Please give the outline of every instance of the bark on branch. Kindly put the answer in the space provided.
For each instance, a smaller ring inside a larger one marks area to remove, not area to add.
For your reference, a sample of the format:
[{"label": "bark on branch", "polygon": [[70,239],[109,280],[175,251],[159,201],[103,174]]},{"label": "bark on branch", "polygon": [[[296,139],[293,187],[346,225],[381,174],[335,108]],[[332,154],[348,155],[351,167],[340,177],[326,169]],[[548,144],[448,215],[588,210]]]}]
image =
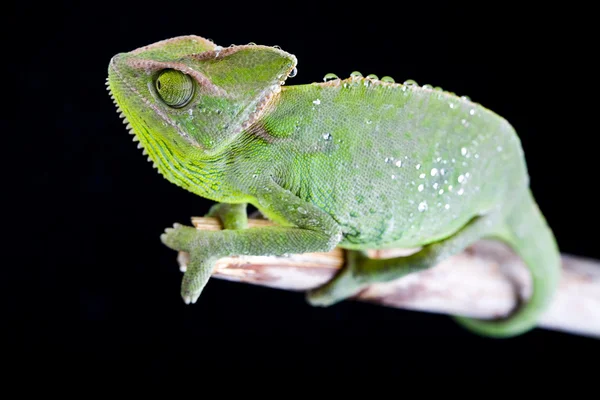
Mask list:
[{"label": "bark on branch", "polygon": [[[518,295],[526,300],[530,294],[531,286],[529,274],[521,260],[504,243],[482,240],[461,253],[426,271],[407,276],[392,282],[371,285],[353,299],[397,308],[451,315],[464,315],[482,318],[493,318],[507,315],[516,305]],[[216,278],[259,285],[286,290],[302,291],[316,287],[330,279],[343,264],[343,251],[337,248],[328,253],[295,254],[288,257],[272,257],[244,256],[223,258],[218,261],[212,276]],[[559,290],[550,308],[541,320],[537,327],[600,338],[600,261],[562,254],[563,271]],[[221,230],[220,220],[214,218],[194,217],[191,223],[200,230]],[[410,254],[418,249],[397,249],[370,252],[370,256],[383,258]],[[249,219],[249,227],[272,225],[270,221],[259,219]],[[187,254],[180,251],[178,258],[181,270],[185,270]]]}]

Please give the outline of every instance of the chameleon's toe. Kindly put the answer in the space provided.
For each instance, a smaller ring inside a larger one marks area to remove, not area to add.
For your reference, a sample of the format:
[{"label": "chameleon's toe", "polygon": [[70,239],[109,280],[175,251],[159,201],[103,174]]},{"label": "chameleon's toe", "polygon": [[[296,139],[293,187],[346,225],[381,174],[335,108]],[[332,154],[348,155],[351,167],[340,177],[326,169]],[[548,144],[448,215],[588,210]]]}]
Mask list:
[{"label": "chameleon's toe", "polygon": [[160,241],[168,247],[174,250],[183,251],[189,251],[192,242],[197,234],[197,230],[192,227],[184,226],[178,223],[174,223],[172,228],[166,228],[164,233],[160,237]]},{"label": "chameleon's toe", "polygon": [[349,251],[347,255],[346,264],[332,279],[323,285],[306,293],[306,299],[308,303],[314,306],[329,306],[344,300],[353,296],[360,292],[366,285],[360,277],[359,271],[362,254],[354,251]]}]

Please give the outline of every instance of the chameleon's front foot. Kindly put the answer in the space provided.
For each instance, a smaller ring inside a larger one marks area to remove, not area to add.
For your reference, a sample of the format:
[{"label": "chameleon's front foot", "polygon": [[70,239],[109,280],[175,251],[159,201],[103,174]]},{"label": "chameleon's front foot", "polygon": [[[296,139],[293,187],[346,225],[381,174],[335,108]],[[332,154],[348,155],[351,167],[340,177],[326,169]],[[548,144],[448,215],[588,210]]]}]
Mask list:
[{"label": "chameleon's front foot", "polygon": [[211,247],[208,242],[210,238],[210,232],[199,231],[194,228],[175,223],[172,228],[167,228],[160,238],[164,245],[174,250],[189,252],[189,261],[182,281],[181,292],[181,296],[186,304],[192,304],[196,302],[211,276],[214,265],[217,258],[208,251]]},{"label": "chameleon's front foot", "polygon": [[363,266],[368,257],[365,253],[358,251],[346,250],[346,258],[345,263],[341,270],[329,281],[323,285],[306,293],[306,300],[313,306],[329,306],[358,294],[362,290],[368,285],[363,272],[362,273]]}]

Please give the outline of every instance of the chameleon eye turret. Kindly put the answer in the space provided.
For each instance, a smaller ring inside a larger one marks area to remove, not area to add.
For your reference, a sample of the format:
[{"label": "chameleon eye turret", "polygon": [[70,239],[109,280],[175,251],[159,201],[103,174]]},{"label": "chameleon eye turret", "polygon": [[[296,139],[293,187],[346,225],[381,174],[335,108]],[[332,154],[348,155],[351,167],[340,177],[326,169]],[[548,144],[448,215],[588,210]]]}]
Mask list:
[{"label": "chameleon eye turret", "polygon": [[184,106],[192,99],[194,92],[194,83],[191,77],[179,71],[171,69],[167,69],[160,72],[157,77],[155,83],[156,90],[162,100],[169,106],[175,108],[179,108]]}]

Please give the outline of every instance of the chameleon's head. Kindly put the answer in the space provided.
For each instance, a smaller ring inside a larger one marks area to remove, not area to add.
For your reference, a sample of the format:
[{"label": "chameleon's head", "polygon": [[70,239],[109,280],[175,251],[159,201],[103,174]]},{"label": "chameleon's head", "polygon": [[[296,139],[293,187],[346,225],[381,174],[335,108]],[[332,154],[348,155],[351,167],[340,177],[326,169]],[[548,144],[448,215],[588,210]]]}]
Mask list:
[{"label": "chameleon's head", "polygon": [[269,104],[289,75],[294,73],[297,60],[294,56],[274,47],[254,45],[231,46],[224,49],[208,40],[195,36],[183,36],[159,42],[125,53],[118,54],[110,60],[107,83],[110,93],[132,132],[158,167],[162,164],[172,162],[171,157],[193,155],[197,158],[219,154],[244,129],[252,125]]}]

